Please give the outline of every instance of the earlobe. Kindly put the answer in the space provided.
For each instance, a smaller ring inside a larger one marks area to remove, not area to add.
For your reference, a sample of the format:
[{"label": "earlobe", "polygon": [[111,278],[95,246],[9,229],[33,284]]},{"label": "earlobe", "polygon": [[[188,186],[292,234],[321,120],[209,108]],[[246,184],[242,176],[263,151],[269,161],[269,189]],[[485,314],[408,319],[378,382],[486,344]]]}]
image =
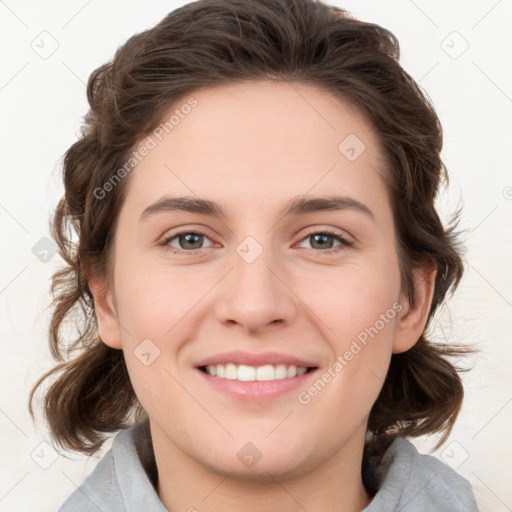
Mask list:
[{"label": "earlobe", "polygon": [[417,342],[424,330],[428,317],[435,287],[435,280],[437,272],[437,266],[432,262],[428,262],[413,271],[414,287],[414,295],[408,300],[404,298],[403,308],[398,318],[393,345],[393,353],[399,353],[407,351]]},{"label": "earlobe", "polygon": [[105,279],[98,276],[90,276],[86,278],[94,300],[94,307],[97,320],[99,338],[108,346],[115,349],[121,349],[122,347],[119,324],[112,295],[111,291],[107,289]]}]

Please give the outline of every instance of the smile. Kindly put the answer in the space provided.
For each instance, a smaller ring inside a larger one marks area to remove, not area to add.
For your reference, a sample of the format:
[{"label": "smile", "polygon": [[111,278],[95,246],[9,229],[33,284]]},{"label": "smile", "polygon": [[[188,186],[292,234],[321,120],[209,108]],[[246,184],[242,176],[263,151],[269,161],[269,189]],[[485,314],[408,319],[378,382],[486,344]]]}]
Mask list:
[{"label": "smile", "polygon": [[309,355],[304,358],[297,354],[263,351],[255,351],[234,350],[210,355],[195,363],[196,375],[200,378],[199,382],[206,386],[204,389],[210,389],[238,400],[260,402],[291,394],[301,387],[305,387],[318,370],[320,361],[318,357]]},{"label": "smile", "polygon": [[246,382],[253,381],[267,381],[278,380],[297,377],[303,375],[308,371],[308,367],[298,367],[294,365],[276,364],[277,365],[268,364],[260,366],[239,365],[232,363],[223,364],[209,365],[200,368],[201,370],[212,376],[217,377],[222,379],[235,380]]}]

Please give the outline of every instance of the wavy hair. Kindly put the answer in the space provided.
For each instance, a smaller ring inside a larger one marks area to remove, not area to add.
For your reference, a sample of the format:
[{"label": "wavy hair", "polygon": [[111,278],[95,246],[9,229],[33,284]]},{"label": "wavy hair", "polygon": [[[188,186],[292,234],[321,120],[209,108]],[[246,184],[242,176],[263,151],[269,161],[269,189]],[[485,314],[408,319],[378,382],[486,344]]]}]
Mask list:
[{"label": "wavy hair", "polygon": [[35,392],[48,377],[54,377],[43,398],[43,411],[53,439],[60,447],[91,454],[100,448],[107,435],[148,418],[131,386],[122,351],[109,348],[99,339],[93,300],[84,271],[108,278],[111,271],[111,251],[117,220],[130,176],[125,177],[103,198],[96,193],[124,164],[137,144],[159,124],[162,113],[179,99],[203,88],[252,80],[278,80],[311,84],[355,105],[369,119],[378,136],[387,166],[385,177],[393,210],[402,288],[409,299],[414,294],[413,271],[426,262],[434,262],[437,268],[434,294],[425,331],[410,351],[392,356],[388,374],[370,414],[365,455],[381,452],[395,436],[416,436],[439,432],[444,442],[453,426],[463,400],[463,389],[458,370],[449,360],[470,350],[455,344],[435,344],[426,334],[435,311],[457,287],[463,273],[463,264],[457,248],[456,214],[448,228],[443,226],[434,204],[441,185],[449,180],[440,155],[442,147],[442,128],[429,98],[399,63],[400,49],[396,37],[383,27],[355,19],[344,10],[313,0],[199,0],[174,10],[154,27],[133,36],[118,50],[112,60],[96,69],[88,79],[87,94],[90,108],[84,120],[81,136],[66,152],[63,164],[64,194],[51,219],[51,231],[66,265],[52,276],[53,311],[49,331],[50,351],[59,364],[41,377],[32,390],[28,406],[32,415]]}]

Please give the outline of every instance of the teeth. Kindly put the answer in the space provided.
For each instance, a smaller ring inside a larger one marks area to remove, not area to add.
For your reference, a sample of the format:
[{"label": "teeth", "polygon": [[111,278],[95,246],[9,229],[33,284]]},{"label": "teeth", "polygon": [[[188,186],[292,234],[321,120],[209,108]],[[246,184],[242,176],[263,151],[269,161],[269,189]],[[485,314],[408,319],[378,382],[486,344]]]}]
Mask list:
[{"label": "teeth", "polygon": [[225,365],[225,372],[224,377],[225,379],[236,380],[237,378],[237,366],[231,363],[229,363]]},{"label": "teeth", "polygon": [[307,371],[307,367],[298,367],[294,365],[287,366],[283,364],[271,365],[265,365],[257,367],[242,365],[236,365],[231,362],[226,364],[211,365],[206,367],[206,372],[210,375],[226,379],[244,381],[264,381],[277,380],[287,378],[291,378],[305,374]]},{"label": "teeth", "polygon": [[274,380],[275,376],[275,373],[274,366],[270,365],[265,365],[256,368],[256,380],[261,381],[267,381]]},{"label": "teeth", "polygon": [[287,368],[285,365],[281,364],[280,365],[276,365],[274,368],[274,378],[277,379],[282,379],[287,377]]},{"label": "teeth", "polygon": [[299,374],[297,372],[297,367],[293,365],[287,368],[287,377],[293,377]]},{"label": "teeth", "polygon": [[[239,365],[238,368],[237,375],[237,379],[240,381],[252,381],[256,380],[256,368],[251,366]],[[216,368],[214,367],[209,367],[212,368]]]}]

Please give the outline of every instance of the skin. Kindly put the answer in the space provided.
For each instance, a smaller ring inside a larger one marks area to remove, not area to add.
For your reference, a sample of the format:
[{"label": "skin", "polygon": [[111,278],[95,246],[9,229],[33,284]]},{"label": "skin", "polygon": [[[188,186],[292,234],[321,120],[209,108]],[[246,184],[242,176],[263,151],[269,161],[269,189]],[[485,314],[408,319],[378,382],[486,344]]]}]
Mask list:
[{"label": "skin", "polygon": [[[409,301],[402,295],[392,213],[382,175],[384,169],[378,139],[369,122],[356,109],[311,85],[281,82],[250,82],[201,90],[193,95],[199,103],[132,171],[115,236],[113,281],[109,288],[100,275],[88,279],[94,296],[100,337],[108,346],[123,350],[134,389],[149,418],[159,475],[158,494],[168,510],[296,511],[300,510],[359,511],[371,502],[361,481],[361,460],[369,412],[383,384],[392,353],[408,350],[418,339],[426,323],[436,273],[428,265],[415,271],[415,296]],[[362,332],[395,304],[402,308],[307,405],[298,402],[297,393],[314,383],[267,401],[240,401],[205,384],[194,365],[202,358],[238,348],[251,352],[275,351],[315,361],[322,375]],[[375,218],[354,209],[282,216],[282,209],[296,196],[319,197],[333,194],[347,196],[367,205]],[[140,219],[143,211],[164,196],[194,196],[220,203],[227,215],[221,220],[199,213],[164,211]],[[366,144],[362,155],[350,162],[337,147],[351,133]],[[143,339],[149,339],[160,351],[159,357],[147,367],[133,354]],[[235,251],[248,235],[254,238],[264,251],[250,264]],[[236,453],[249,442],[256,446],[262,457],[252,468],[242,464]],[[334,238],[328,238],[320,249],[306,228],[320,234],[327,227],[354,243],[344,247]],[[193,233],[199,229],[208,235],[192,249],[177,238],[165,244],[165,239],[178,232]],[[321,254],[329,248],[341,249],[331,254]],[[168,119],[176,105],[161,117]]]}]

